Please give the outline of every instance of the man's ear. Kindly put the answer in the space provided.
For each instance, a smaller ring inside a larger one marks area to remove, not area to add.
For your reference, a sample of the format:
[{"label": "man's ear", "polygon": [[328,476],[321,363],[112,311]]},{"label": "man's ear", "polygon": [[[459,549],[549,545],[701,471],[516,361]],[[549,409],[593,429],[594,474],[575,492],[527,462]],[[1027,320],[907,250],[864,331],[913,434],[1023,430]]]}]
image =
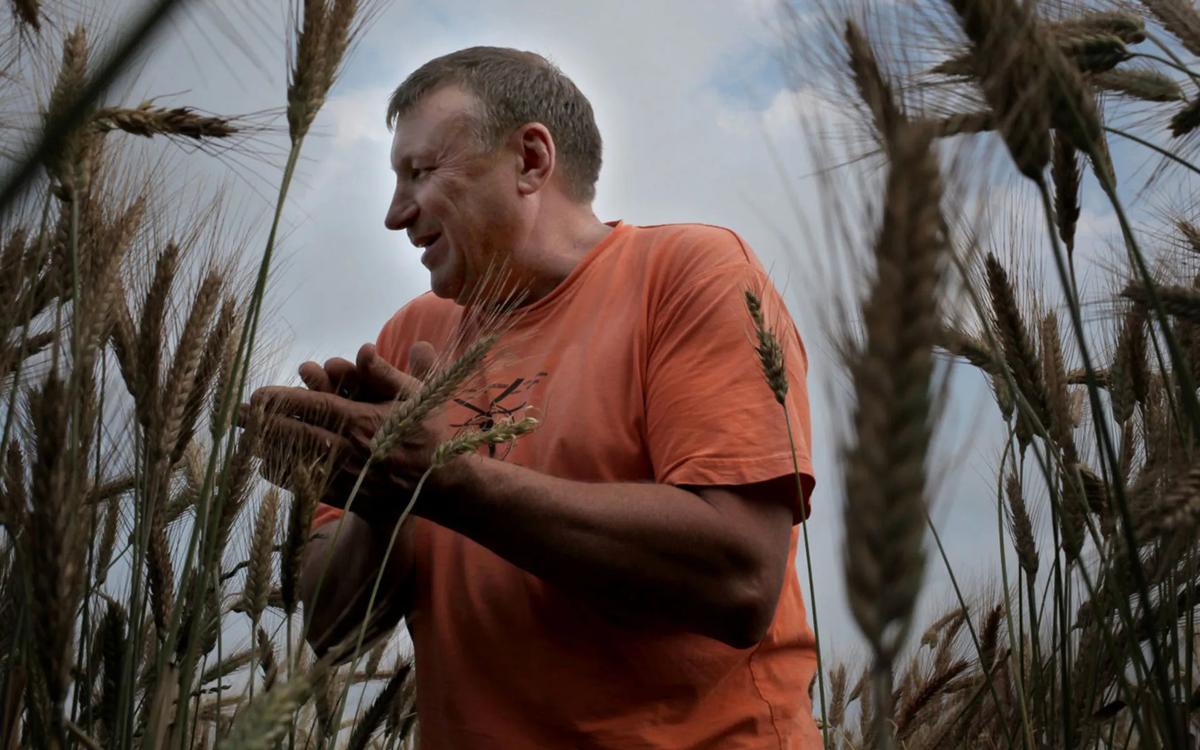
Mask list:
[{"label": "man's ear", "polygon": [[519,127],[513,134],[513,142],[518,158],[517,188],[522,195],[537,193],[550,179],[556,167],[556,153],[554,141],[548,129],[540,123],[532,122]]}]

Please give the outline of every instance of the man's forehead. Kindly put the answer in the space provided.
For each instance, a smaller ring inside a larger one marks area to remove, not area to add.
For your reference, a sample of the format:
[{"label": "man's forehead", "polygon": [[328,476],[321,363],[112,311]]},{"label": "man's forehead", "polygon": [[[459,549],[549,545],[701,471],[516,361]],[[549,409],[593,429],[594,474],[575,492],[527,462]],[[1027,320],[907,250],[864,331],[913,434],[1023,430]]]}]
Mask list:
[{"label": "man's forehead", "polygon": [[435,150],[449,141],[462,137],[476,119],[477,98],[457,87],[447,86],[438,89],[423,97],[412,110],[397,118],[394,128],[392,151],[393,164],[423,151]]}]

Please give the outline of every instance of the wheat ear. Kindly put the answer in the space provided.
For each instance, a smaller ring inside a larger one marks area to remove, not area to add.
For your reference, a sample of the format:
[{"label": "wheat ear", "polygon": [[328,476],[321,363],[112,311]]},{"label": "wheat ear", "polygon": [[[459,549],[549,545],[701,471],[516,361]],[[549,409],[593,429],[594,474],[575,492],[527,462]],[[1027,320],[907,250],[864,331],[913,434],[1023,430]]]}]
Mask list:
[{"label": "wheat ear", "polygon": [[372,458],[377,459],[387,453],[396,445],[411,436],[433,410],[446,402],[464,382],[482,366],[487,354],[500,336],[494,333],[485,336],[472,343],[461,356],[441,371],[426,380],[417,396],[403,403],[393,411],[380,427],[373,441]]},{"label": "wheat ear", "polygon": [[271,488],[264,497],[260,505],[254,526],[243,596],[244,604],[253,622],[258,623],[267,605],[271,582],[274,540],[275,539],[280,496],[277,488]]},{"label": "wheat ear", "polygon": [[483,446],[492,446],[515,441],[520,437],[533,431],[539,424],[535,418],[527,417],[518,420],[507,418],[498,419],[494,426],[484,431],[471,431],[438,445],[431,460],[432,466],[437,467],[443,466],[455,457],[475,452]]},{"label": "wheat ear", "polygon": [[1094,75],[1091,80],[1097,88],[1145,101],[1170,103],[1185,100],[1185,95],[1176,81],[1152,69],[1121,68]]},{"label": "wheat ear", "polygon": [[1141,0],[1141,4],[1146,7],[1160,24],[1180,41],[1187,50],[1194,55],[1200,55],[1200,14],[1189,0]]},{"label": "wheat ear", "polygon": [[862,307],[866,340],[851,356],[850,371],[856,398],[852,439],[845,452],[846,503],[843,516],[846,530],[844,567],[852,614],[874,652],[875,712],[876,735],[890,746],[883,723],[891,719],[891,666],[907,634],[924,567],[923,541],[926,515],[925,460],[932,430],[933,410],[930,394],[934,350],[939,328],[938,294],[945,243],[940,212],[941,180],[928,132],[908,126],[899,133],[886,185],[883,220],[875,247],[876,277]]},{"label": "wheat ear", "polygon": [[161,135],[187,137],[195,140],[227,138],[237,133],[238,129],[228,118],[200,115],[188,107],[164,108],[144,104],[136,108],[109,107],[97,111],[92,118],[92,126],[99,132],[104,133],[119,130],[131,134],[146,137]]},{"label": "wheat ear", "polygon": [[1009,509],[1009,523],[1020,566],[1031,579],[1036,577],[1039,566],[1039,561],[1031,519],[1024,498],[1020,482],[1016,474],[1011,472],[1006,482],[1006,493]]}]

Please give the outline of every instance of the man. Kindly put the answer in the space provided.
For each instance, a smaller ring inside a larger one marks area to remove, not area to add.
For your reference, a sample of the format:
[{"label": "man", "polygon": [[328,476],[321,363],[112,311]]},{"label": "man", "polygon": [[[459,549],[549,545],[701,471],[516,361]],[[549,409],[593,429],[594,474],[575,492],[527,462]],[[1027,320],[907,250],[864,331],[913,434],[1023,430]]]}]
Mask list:
[{"label": "man", "polygon": [[[407,232],[431,275],[431,291],[404,306],[352,363],[342,360],[300,366],[308,390],[276,387],[257,390],[250,403],[265,407],[267,442],[298,441],[321,445],[339,461],[308,548],[301,586],[311,643],[318,652],[359,629],[380,565],[385,567],[376,607],[387,627],[404,618],[414,643],[422,746],[425,750],[585,748],[819,748],[809,693],[816,658],[794,567],[798,529],[812,485],[803,345],[757,260],[734,232],[704,225],[641,227],[597,220],[591,208],[602,148],[589,102],[560,71],[538,55],[506,49],[472,48],[432,60],[397,88],[388,111],[396,186],[385,225]],[[412,398],[435,361],[451,361],[474,331],[464,331],[489,270],[505,266],[507,288],[525,294],[472,389],[436,412],[416,435],[370,466],[348,514],[339,511],[394,400]],[[383,553],[415,485],[429,467],[433,447],[457,433],[529,413],[538,415],[540,427],[514,444],[463,456],[431,472],[387,562]],[[743,294],[748,287],[762,293],[785,345],[791,387],[787,399],[805,497],[798,490],[784,417],[760,371]]]}]

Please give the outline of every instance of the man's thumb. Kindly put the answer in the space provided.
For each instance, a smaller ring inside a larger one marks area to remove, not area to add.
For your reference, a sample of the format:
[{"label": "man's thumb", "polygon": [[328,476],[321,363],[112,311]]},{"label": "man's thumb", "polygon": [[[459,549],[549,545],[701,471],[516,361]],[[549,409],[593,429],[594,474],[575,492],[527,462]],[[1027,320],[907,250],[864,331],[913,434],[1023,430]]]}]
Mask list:
[{"label": "man's thumb", "polygon": [[406,376],[377,354],[375,346],[371,344],[365,344],[359,350],[357,364],[361,388],[376,398],[392,399],[403,392],[407,381]]},{"label": "man's thumb", "polygon": [[436,357],[436,351],[430,342],[422,340],[414,343],[409,351],[408,371],[414,378],[425,379],[434,367]]}]

